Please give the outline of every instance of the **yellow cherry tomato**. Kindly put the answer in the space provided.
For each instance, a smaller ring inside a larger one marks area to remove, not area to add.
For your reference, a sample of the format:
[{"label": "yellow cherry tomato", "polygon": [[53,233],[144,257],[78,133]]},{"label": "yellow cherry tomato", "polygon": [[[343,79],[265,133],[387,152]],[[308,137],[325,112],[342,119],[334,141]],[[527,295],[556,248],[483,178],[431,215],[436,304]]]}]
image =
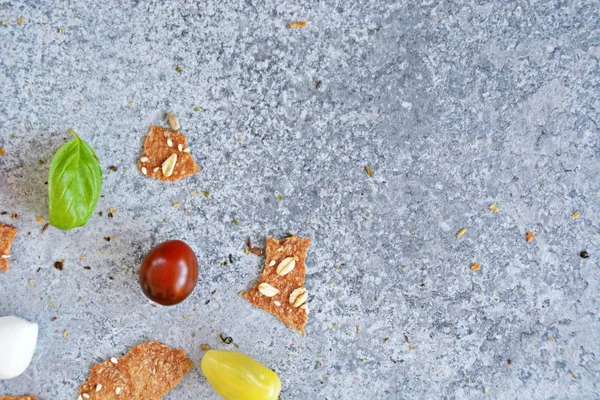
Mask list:
[{"label": "yellow cherry tomato", "polygon": [[202,359],[201,364],[202,371],[214,390],[226,400],[276,400],[281,390],[281,383],[277,374],[267,367],[250,357],[242,353],[216,350],[209,350]]}]

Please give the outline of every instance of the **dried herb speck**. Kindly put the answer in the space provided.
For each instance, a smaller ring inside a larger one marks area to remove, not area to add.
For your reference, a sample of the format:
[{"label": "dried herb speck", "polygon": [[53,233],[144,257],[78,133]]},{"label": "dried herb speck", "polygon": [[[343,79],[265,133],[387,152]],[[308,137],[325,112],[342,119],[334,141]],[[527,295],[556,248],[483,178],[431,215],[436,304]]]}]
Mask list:
[{"label": "dried herb speck", "polygon": [[54,268],[60,271],[62,271],[64,266],[64,261],[62,260],[58,261],[57,260],[54,264]]},{"label": "dried herb speck", "polygon": [[507,363],[508,365],[512,365],[512,360],[511,359],[507,359]]},{"label": "dried herb speck", "polygon": [[233,220],[234,224],[239,226],[240,224],[240,220],[236,217],[237,218],[233,218]]},{"label": "dried herb speck", "polygon": [[232,338],[228,336],[226,337],[221,333],[220,332],[219,336],[222,341],[226,344],[230,344],[233,343],[233,339]]},{"label": "dried herb speck", "polygon": [[91,270],[91,267],[89,266],[84,266],[83,268],[87,270]]},{"label": "dried herb speck", "polygon": [[369,166],[365,166],[364,168],[366,173],[372,178],[374,177],[374,173],[373,169]]},{"label": "dried herb speck", "polygon": [[49,223],[46,223],[41,229],[41,233],[42,233],[49,227]]},{"label": "dried herb speck", "polygon": [[210,196],[210,192],[206,190],[202,190],[202,195],[203,193],[204,197],[208,198]]},{"label": "dried herb speck", "polygon": [[119,168],[113,165],[111,165],[110,167],[109,165],[109,170],[114,171],[112,172],[116,172],[118,169]]},{"label": "dried herb speck", "polygon": [[320,80],[316,81],[315,87],[316,89],[320,89],[322,84],[322,82],[323,81]]},{"label": "dried herb speck", "polygon": [[387,343],[389,341],[389,337],[388,339],[387,337],[383,339],[383,344]]},{"label": "dried herb speck", "polygon": [[229,254],[228,259],[230,264],[233,264],[233,258],[232,254]]},{"label": "dried herb speck", "polygon": [[105,238],[104,236],[104,240],[108,242],[112,241],[111,240],[111,237],[110,236],[106,236]]}]

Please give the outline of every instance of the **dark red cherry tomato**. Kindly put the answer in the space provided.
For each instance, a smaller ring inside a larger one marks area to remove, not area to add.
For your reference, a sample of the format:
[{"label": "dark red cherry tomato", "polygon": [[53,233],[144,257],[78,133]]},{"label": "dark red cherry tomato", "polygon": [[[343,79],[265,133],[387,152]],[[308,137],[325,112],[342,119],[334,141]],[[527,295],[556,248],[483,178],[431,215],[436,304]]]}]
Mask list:
[{"label": "dark red cherry tomato", "polygon": [[193,250],[184,242],[180,240],[170,240],[156,246],[148,253],[142,262],[139,277],[141,288],[145,295],[154,302],[164,305],[174,305],[180,303],[192,293],[198,280],[198,262]]}]

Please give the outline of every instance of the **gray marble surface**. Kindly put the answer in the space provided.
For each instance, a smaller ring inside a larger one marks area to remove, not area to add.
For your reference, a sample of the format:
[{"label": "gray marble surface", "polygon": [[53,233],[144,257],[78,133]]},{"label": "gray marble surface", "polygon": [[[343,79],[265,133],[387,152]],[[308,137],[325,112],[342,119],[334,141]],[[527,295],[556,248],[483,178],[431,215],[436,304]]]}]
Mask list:
[{"label": "gray marble surface", "polygon": [[[198,368],[203,342],[217,349],[237,349],[220,341],[220,332],[233,338],[239,349],[278,371],[283,383],[282,399],[600,399],[600,203],[600,128],[600,3],[596,1],[364,1],[132,1],[0,1],[0,113],[0,195],[0,210],[19,214],[18,220],[0,214],[0,221],[18,226],[10,273],[0,274],[0,315],[17,315],[40,323],[39,345],[30,368],[19,378],[0,382],[0,393],[35,393],[42,399],[74,399],[92,364],[123,352],[139,342],[153,338],[188,351],[196,367],[166,399],[218,399]],[[263,259],[243,252],[247,236],[262,245],[267,235],[282,236],[289,232],[312,237],[306,284],[311,294],[306,339],[236,295],[258,277]],[[71,126],[96,149],[104,174],[103,196],[89,225],[66,233],[52,228],[42,233],[38,215],[47,218],[47,172],[53,153],[66,141]],[[202,269],[197,288],[188,300],[174,308],[154,307],[142,295],[135,275],[142,257],[152,246],[170,238],[185,239],[196,252]],[[177,113],[202,173],[179,183],[160,183],[140,176],[135,167],[149,124],[163,124],[166,110]],[[306,29],[288,30],[288,21],[308,20]],[[464,225],[469,231],[458,241],[454,233]],[[63,271],[53,268],[54,261],[65,258]],[[526,230],[535,232],[535,241],[525,243]],[[486,209],[491,202],[500,205],[498,214]],[[468,268],[475,261],[482,263],[479,272]],[[107,217],[109,207],[118,210],[112,219]]]}]

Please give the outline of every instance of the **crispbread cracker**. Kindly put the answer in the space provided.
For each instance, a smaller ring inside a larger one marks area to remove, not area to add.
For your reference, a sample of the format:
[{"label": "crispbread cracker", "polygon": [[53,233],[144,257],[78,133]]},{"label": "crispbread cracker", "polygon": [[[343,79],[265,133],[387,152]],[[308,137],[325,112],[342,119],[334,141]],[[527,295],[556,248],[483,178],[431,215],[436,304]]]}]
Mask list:
[{"label": "crispbread cracker", "polygon": [[[154,125],[152,125],[144,142],[144,151],[138,162],[139,171],[143,174],[152,178],[164,181],[174,181],[183,179],[199,172],[200,168],[194,160],[187,144],[187,139],[185,135],[179,132]],[[171,174],[167,173],[163,173],[163,163],[174,154],[178,156]]]},{"label": "crispbread cracker", "polygon": [[0,223],[0,270],[8,273],[9,267],[9,259],[12,243],[17,233],[17,228],[7,225]]},{"label": "crispbread cracker", "polygon": [[32,395],[24,395],[22,396],[2,396],[1,395],[0,400],[38,400],[38,398]]},{"label": "crispbread cracker", "polygon": [[155,341],[143,343],[132,348],[125,356],[104,361],[92,367],[88,379],[80,388],[79,393],[81,398],[93,400],[120,400],[125,399],[138,400],[158,400],[163,398],[168,392],[174,388],[189,371],[193,365],[192,361],[188,359],[184,350],[174,350]]},{"label": "crispbread cracker", "polygon": [[[310,237],[305,239],[294,236],[279,240],[267,237],[266,248],[265,268],[258,280],[258,284],[247,292],[245,296],[250,303],[274,315],[289,327],[305,335],[304,327],[307,321],[308,309],[306,303],[296,306],[290,303],[290,296],[295,289],[304,288],[306,271],[306,266],[305,262],[307,250],[311,241]],[[295,266],[290,272],[282,276],[277,273],[277,269],[282,261],[290,257],[295,259]],[[261,283],[266,283],[277,289],[278,293],[271,297],[262,294],[259,288]]]}]

